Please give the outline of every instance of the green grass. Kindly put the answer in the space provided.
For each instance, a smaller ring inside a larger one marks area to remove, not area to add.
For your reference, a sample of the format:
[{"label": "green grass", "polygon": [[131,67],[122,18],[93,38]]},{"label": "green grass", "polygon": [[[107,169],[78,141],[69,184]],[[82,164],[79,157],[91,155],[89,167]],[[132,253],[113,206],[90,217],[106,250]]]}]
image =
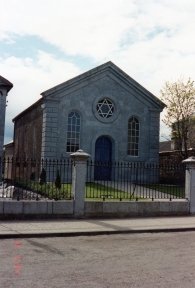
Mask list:
[{"label": "green grass", "polygon": [[56,189],[55,184],[53,183],[46,183],[42,185],[40,185],[38,181],[30,181],[27,179],[16,179],[15,182],[15,186],[20,187],[24,189],[28,190],[43,196],[43,197],[47,197],[50,199],[62,200],[66,200],[71,199],[71,184],[61,184],[61,189]]},{"label": "green grass", "polygon": [[[27,179],[16,179],[15,181],[15,185],[24,189],[29,190],[33,192],[43,196],[43,197],[47,197],[50,199],[63,200],[67,200],[71,199],[71,192],[72,184],[61,184],[61,189],[56,189],[55,184],[53,183],[46,183],[42,185],[40,185],[38,181],[31,181]],[[106,200],[115,201],[123,200],[124,201],[134,200],[138,199],[129,193],[97,183],[86,183],[85,190],[85,200],[100,200],[102,201],[106,199]]]},{"label": "green grass", "polygon": [[143,187],[151,189],[157,191],[165,193],[171,195],[183,198],[185,198],[185,188],[180,186],[169,185],[159,184],[139,184],[139,186],[143,186]]},{"label": "green grass", "polygon": [[[61,189],[56,189],[55,184],[53,183],[45,183],[44,185],[40,185],[37,181],[30,181],[26,179],[15,179],[15,185],[24,189],[29,190],[40,195],[44,197],[48,197],[49,199],[62,200],[71,200],[71,192],[72,184],[61,184]],[[119,200],[123,201],[138,200],[142,199],[143,200],[148,200],[140,197],[139,198],[129,193],[98,183],[91,183],[86,183],[85,190],[85,200],[96,201],[104,201],[102,200],[111,201],[119,201]],[[168,185],[150,184],[137,184],[140,186],[157,191],[183,198],[185,198],[185,191],[184,187],[172,186]]]},{"label": "green grass", "polygon": [[97,183],[86,183],[85,192],[85,200],[105,200],[103,199],[110,200],[136,200],[136,197],[135,197],[129,193],[119,190],[115,188],[110,187]]}]

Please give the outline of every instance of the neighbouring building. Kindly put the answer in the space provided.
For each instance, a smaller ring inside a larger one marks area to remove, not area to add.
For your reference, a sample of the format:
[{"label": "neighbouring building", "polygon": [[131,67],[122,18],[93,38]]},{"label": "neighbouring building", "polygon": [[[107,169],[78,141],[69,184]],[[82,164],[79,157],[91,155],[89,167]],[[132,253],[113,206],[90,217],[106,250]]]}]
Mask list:
[{"label": "neighbouring building", "polygon": [[159,159],[159,116],[165,105],[157,98],[114,64],[110,61],[41,93],[42,98],[22,112],[13,119],[14,125],[14,157],[24,158],[69,159],[70,154],[80,149],[90,154],[92,161],[113,162],[118,161],[127,162],[158,163]]},{"label": "neighbouring building", "polygon": [[[175,144],[174,139],[172,140],[164,141],[159,143],[159,158],[160,164],[181,164],[183,160],[183,158],[181,154],[181,151],[177,149],[177,147]],[[191,156],[195,156],[195,146],[188,148],[188,153],[189,157]]]},{"label": "neighbouring building", "polygon": [[4,78],[5,77],[0,76],[0,184],[2,180],[2,158],[4,139],[5,122],[6,104],[6,98],[8,94],[8,92],[12,89],[13,85],[11,82]]}]

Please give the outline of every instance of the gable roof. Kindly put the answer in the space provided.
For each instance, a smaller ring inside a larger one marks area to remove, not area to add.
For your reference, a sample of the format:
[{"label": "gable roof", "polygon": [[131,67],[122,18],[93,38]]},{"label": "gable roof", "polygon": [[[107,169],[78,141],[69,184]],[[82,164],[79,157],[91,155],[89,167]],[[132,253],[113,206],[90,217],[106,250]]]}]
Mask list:
[{"label": "gable roof", "polygon": [[7,88],[7,92],[8,92],[12,89],[13,85],[12,83],[5,78],[0,75],[0,86],[5,86],[3,87]]},{"label": "gable roof", "polygon": [[140,93],[149,101],[153,103],[156,107],[157,108],[162,109],[166,106],[160,99],[155,96],[145,88],[127,74],[112,62],[110,61],[109,61],[105,63],[92,69],[73,78],[53,87],[41,93],[42,97],[46,97],[56,93],[59,93],[64,90],[73,88],[73,87],[82,83],[82,82],[87,81],[92,78],[96,76],[97,76],[103,72],[108,71],[121,80],[125,85],[129,86],[139,93]]},{"label": "gable roof", "polygon": [[9,142],[3,145],[5,146],[2,146],[6,148],[14,145],[14,141],[13,140]]}]

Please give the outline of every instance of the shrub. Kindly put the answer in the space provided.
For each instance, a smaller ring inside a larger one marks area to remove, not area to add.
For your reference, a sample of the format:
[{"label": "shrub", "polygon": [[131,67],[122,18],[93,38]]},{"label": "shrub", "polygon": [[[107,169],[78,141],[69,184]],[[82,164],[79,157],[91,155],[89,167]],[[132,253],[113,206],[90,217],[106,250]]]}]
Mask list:
[{"label": "shrub", "polygon": [[59,171],[59,170],[58,168],[55,181],[55,185],[56,189],[59,189],[60,191],[61,187],[61,179]]},{"label": "shrub", "polygon": [[39,183],[41,186],[46,183],[46,172],[44,168],[43,167],[40,175]]}]

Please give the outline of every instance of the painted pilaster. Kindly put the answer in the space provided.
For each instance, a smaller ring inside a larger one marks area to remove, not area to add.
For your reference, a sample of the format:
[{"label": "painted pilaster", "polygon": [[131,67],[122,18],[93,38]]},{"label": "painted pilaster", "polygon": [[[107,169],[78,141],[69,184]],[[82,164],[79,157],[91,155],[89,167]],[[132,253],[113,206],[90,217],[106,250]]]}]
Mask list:
[{"label": "painted pilaster", "polygon": [[50,100],[48,101],[44,101],[44,102],[41,106],[43,110],[43,119],[42,140],[42,150],[41,157],[45,159],[54,159],[58,158],[58,139],[59,135],[58,126],[59,102],[58,100]]},{"label": "painted pilaster", "polygon": [[159,159],[159,138],[160,120],[160,114],[161,110],[157,109],[150,108],[150,115],[149,134],[149,154],[150,156],[149,161],[153,163],[158,163]]}]

